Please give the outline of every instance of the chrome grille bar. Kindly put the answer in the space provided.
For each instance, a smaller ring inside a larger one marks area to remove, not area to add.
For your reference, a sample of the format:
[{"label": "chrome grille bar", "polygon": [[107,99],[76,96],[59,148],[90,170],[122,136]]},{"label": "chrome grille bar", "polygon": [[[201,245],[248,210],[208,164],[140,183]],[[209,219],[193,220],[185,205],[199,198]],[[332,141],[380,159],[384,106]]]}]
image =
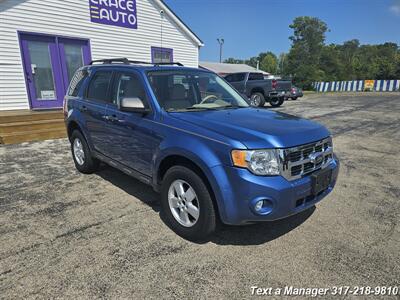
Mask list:
[{"label": "chrome grille bar", "polygon": [[324,168],[329,165],[333,158],[333,146],[331,137],[319,141],[295,147],[279,150],[279,154],[281,162],[281,174],[288,180],[294,180],[310,174],[315,171]]}]

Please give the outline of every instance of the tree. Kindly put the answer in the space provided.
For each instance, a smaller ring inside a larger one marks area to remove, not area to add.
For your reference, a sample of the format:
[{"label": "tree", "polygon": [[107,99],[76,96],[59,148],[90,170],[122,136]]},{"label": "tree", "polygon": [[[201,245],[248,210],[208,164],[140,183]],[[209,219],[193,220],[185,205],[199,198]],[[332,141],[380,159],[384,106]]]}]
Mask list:
[{"label": "tree", "polygon": [[400,79],[400,49],[397,44],[388,42],[383,44],[375,45],[360,45],[359,40],[355,39],[346,41],[342,44],[335,44],[325,45],[325,35],[328,29],[327,25],[322,21],[316,18],[310,17],[297,17],[290,26],[293,30],[293,35],[288,38],[293,42],[289,53],[281,53],[278,60],[275,54],[269,51],[263,52],[246,60],[237,60],[232,58],[228,61],[244,63],[256,67],[258,61],[260,65],[260,69],[272,73],[278,73],[284,76],[292,77],[295,84],[305,88],[310,88],[312,82],[319,81],[339,81],[354,80],[377,79]]},{"label": "tree", "polygon": [[327,81],[344,80],[344,67],[341,58],[341,53],[337,45],[333,44],[326,46],[324,46],[321,52],[320,62],[319,67],[324,74],[323,81]]},{"label": "tree", "polygon": [[268,52],[264,54],[266,55],[261,55],[265,53],[263,53],[259,55],[260,61],[260,69],[264,71],[272,74],[276,74],[277,73],[278,65],[278,60],[275,54],[271,52]]},{"label": "tree", "polygon": [[293,22],[289,27],[293,29],[293,35],[288,38],[292,41],[292,47],[288,55],[289,64],[288,65],[288,72],[292,75],[295,82],[303,88],[310,88],[313,81],[318,81],[323,75],[323,71],[319,69],[319,65],[322,49],[324,47],[325,35],[328,30],[326,23],[317,18],[305,16],[295,18]]},{"label": "tree", "polygon": [[279,74],[285,76],[289,76],[288,67],[288,54],[286,53],[282,53],[279,55],[278,64],[278,69],[277,74]]},{"label": "tree", "polygon": [[356,39],[352,39],[354,40],[347,41],[342,44],[344,45],[339,45],[337,46],[339,51],[341,55],[340,56],[343,69],[343,73],[345,74],[343,80],[350,80],[357,79],[357,76],[355,70],[355,65],[356,61],[360,62],[356,58],[359,48],[360,42]]},{"label": "tree", "polygon": [[251,57],[250,59],[246,60],[245,59],[245,64],[246,64],[255,68],[256,68],[259,61],[259,57],[258,56],[256,57]]},{"label": "tree", "polygon": [[395,79],[400,79],[400,50],[398,50],[396,57],[395,63],[396,67],[394,68],[396,69],[395,72]]},{"label": "tree", "polygon": [[379,54],[378,60],[379,69],[376,75],[376,79],[396,79],[396,70],[398,66],[396,64],[399,51],[397,44],[393,43],[385,43],[385,44],[377,46]]},{"label": "tree", "polygon": [[225,59],[224,62],[224,63],[237,64],[243,64],[244,62],[244,60],[232,58],[227,58],[229,59]]}]

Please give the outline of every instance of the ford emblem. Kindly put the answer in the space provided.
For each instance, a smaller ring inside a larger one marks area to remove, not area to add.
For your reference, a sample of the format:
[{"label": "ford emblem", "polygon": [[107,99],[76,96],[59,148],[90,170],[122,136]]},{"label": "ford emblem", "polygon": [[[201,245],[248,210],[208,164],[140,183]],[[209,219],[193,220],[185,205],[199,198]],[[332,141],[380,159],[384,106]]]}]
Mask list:
[{"label": "ford emblem", "polygon": [[317,165],[321,163],[323,160],[323,156],[322,152],[316,152],[309,155],[310,162]]}]

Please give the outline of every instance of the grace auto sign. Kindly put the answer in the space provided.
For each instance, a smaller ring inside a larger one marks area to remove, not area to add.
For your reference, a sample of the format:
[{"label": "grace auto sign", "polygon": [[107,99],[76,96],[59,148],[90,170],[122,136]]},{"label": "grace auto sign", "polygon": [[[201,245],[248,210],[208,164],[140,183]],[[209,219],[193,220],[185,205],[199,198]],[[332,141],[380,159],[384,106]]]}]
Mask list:
[{"label": "grace auto sign", "polygon": [[137,21],[136,4],[136,0],[89,0],[91,21],[97,23],[137,29]]}]

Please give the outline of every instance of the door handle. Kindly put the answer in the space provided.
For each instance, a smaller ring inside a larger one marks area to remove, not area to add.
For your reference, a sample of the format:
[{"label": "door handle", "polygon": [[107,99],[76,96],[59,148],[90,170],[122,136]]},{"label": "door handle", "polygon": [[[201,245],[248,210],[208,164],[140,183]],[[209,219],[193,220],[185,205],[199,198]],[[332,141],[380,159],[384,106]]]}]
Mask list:
[{"label": "door handle", "polygon": [[114,121],[119,121],[118,117],[115,115],[111,115],[110,117],[109,115],[109,120],[113,122]]},{"label": "door handle", "polygon": [[110,115],[112,116],[107,115],[103,117],[105,118],[104,119],[108,121],[114,122],[115,121],[119,121],[118,117],[115,115]]},{"label": "door handle", "polygon": [[78,111],[85,112],[88,110],[86,106],[82,106],[78,109],[80,110]]}]

